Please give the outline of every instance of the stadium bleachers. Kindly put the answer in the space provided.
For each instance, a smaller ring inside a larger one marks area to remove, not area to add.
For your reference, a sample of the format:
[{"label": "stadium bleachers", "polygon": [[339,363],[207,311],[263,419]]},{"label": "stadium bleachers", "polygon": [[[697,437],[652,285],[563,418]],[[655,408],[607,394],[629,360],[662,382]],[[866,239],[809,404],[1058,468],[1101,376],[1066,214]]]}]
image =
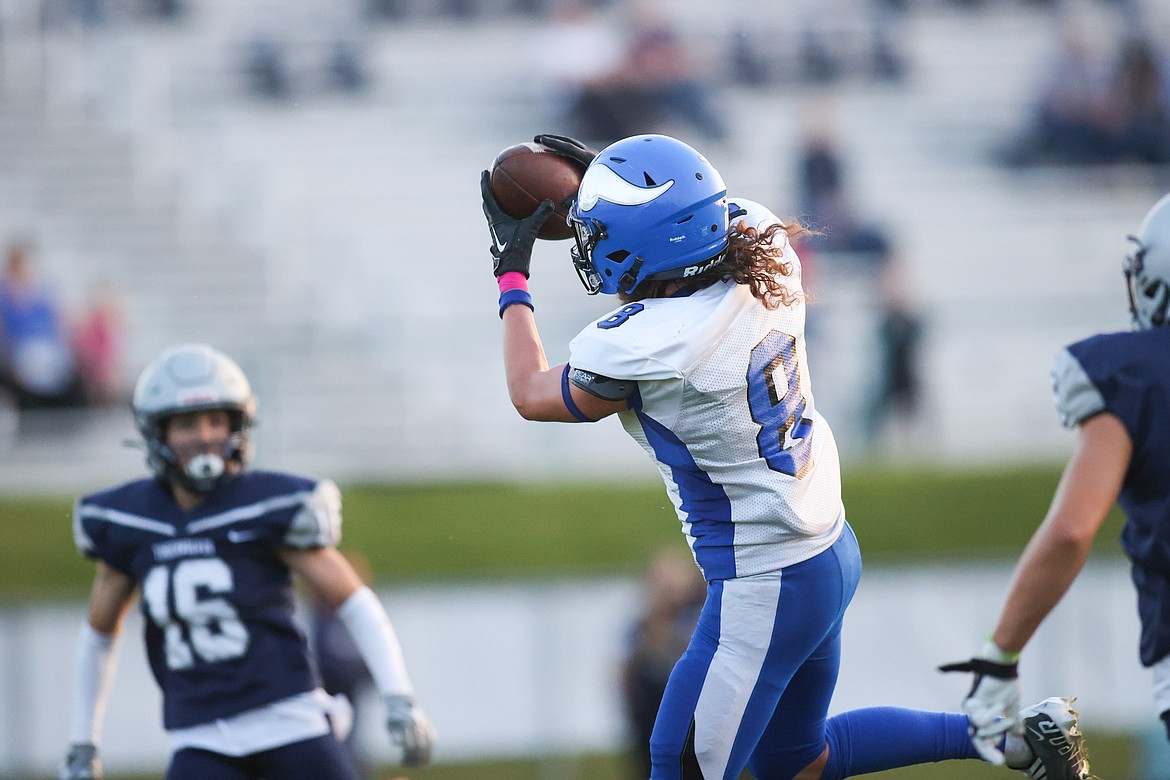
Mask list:
[{"label": "stadium bleachers", "polygon": [[[75,294],[97,274],[117,277],[129,300],[129,363],[134,371],[165,345],[181,340],[209,340],[239,358],[261,393],[260,454],[266,464],[328,472],[338,477],[641,475],[650,478],[639,451],[612,424],[591,431],[525,424],[508,408],[499,361],[498,326],[475,179],[497,150],[558,123],[527,54],[540,22],[501,9],[474,20],[436,20],[422,3],[403,19],[358,30],[372,83],[356,95],[324,91],[318,72],[329,29],[304,1],[285,19],[299,91],[281,102],[246,95],[240,68],[248,37],[264,20],[247,3],[196,3],[177,24],[127,22],[82,34],[66,28],[48,32],[31,84],[6,77],[0,103],[0,233],[31,229],[41,240],[44,270]],[[1037,69],[1051,42],[1051,17],[1041,6],[1004,2],[970,10],[933,3],[910,4],[898,28],[911,70],[902,84],[843,83],[836,96],[842,139],[860,204],[894,233],[927,324],[924,420],[900,455],[960,461],[1061,456],[1069,446],[1047,399],[1047,369],[1058,346],[1095,330],[1125,327],[1120,262],[1124,237],[1166,183],[1160,172],[1135,169],[1009,172],[993,166],[990,149],[1020,122]],[[817,266],[818,331],[809,349],[820,402],[850,458],[872,356],[873,292],[848,264],[825,258]],[[732,128],[727,140],[700,145],[738,192],[783,207],[793,198],[792,163],[801,105],[818,91],[792,84],[768,88],[726,87],[716,97]],[[113,411],[73,435],[12,441],[0,455],[0,484],[87,483],[125,475],[125,459],[101,456],[127,424]],[[535,259],[534,288],[551,361],[560,361],[576,328],[604,310],[607,302],[582,296],[561,245],[548,245]],[[704,3],[672,4],[682,30],[716,48],[730,32],[730,19],[710,19]]]}]

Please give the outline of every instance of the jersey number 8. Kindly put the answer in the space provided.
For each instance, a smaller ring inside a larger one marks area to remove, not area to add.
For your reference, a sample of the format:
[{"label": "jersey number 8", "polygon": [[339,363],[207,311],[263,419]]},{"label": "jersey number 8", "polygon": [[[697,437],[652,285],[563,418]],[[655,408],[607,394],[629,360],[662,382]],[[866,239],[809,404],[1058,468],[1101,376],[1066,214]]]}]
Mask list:
[{"label": "jersey number 8", "polygon": [[[800,369],[797,357],[796,341],[793,336],[773,330],[752,349],[747,374],[749,408],[754,421],[762,427],[757,437],[759,453],[771,469],[800,479],[807,474],[812,464],[812,421],[805,417],[807,405],[805,398],[800,394]],[[777,381],[778,377],[784,381],[782,386]]]}]

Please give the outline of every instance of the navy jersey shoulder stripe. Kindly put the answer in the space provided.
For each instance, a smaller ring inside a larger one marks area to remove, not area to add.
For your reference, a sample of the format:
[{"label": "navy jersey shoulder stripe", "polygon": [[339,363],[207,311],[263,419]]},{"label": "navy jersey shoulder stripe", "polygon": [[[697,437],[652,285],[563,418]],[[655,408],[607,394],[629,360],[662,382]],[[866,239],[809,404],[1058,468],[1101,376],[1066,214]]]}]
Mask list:
[{"label": "navy jersey shoulder stripe", "polygon": [[188,526],[188,533],[197,534],[211,529],[261,517],[268,513],[302,504],[309,495],[310,491],[301,491],[291,494],[275,496],[258,501],[192,522]]},{"label": "navy jersey shoulder stripe", "polygon": [[80,503],[77,509],[77,514],[80,519],[96,519],[122,526],[132,528],[166,536],[175,536],[176,532],[172,525],[135,514],[112,508],[90,504]]}]

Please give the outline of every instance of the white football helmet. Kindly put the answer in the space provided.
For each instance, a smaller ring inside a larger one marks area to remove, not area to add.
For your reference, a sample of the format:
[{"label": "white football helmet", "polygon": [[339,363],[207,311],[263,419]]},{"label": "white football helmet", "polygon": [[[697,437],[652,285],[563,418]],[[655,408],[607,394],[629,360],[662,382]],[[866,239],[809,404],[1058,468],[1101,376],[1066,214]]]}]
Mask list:
[{"label": "white football helmet", "polygon": [[[250,431],[257,404],[248,379],[236,362],[226,355],[206,345],[190,344],[169,348],[146,367],[137,381],[132,403],[136,426],[146,443],[148,467],[159,480],[175,479],[194,491],[203,493],[212,491],[225,475],[246,467],[251,457]],[[232,435],[222,454],[198,455],[183,469],[176,454],[164,441],[165,425],[168,418],[181,413],[213,409],[225,409],[231,417]]]},{"label": "white football helmet", "polygon": [[1138,247],[1125,261],[1124,270],[1128,289],[1130,310],[1134,329],[1141,330],[1163,326],[1170,326],[1170,195],[1166,195],[1159,200],[1145,217],[1136,236],[1128,236]]}]

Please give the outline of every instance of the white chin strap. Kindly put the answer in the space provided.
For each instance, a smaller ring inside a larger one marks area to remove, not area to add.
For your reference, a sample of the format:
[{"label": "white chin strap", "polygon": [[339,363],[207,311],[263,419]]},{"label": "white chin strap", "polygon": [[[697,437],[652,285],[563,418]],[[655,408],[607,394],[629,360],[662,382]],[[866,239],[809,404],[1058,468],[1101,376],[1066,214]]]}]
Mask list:
[{"label": "white chin strap", "polygon": [[212,481],[221,476],[225,470],[225,460],[219,455],[210,453],[195,456],[186,464],[185,471],[189,477],[197,481]]}]

